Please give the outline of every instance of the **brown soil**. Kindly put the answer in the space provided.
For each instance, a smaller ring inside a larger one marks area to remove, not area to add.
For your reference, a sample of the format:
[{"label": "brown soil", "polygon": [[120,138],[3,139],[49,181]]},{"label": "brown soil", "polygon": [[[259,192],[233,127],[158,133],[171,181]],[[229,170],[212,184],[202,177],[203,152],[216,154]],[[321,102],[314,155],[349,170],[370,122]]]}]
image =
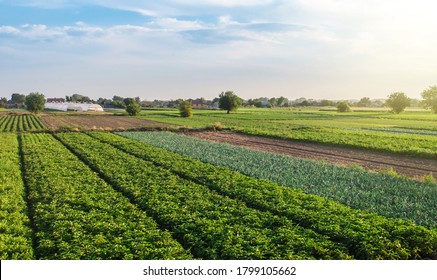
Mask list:
[{"label": "brown soil", "polygon": [[283,154],[301,158],[328,162],[339,165],[358,165],[370,170],[380,171],[393,168],[397,173],[418,179],[431,173],[435,176],[437,175],[437,160],[412,158],[375,152],[344,148],[327,146],[318,144],[299,142],[289,140],[275,139],[257,136],[246,135],[233,132],[188,132],[187,135],[217,142],[224,142],[235,145],[247,147],[252,149]]},{"label": "brown soil", "polygon": [[69,115],[65,116],[59,115],[44,115],[40,117],[49,130],[55,130],[70,129],[72,130],[76,129],[81,130],[118,130],[135,129],[147,127],[148,128],[169,127],[169,125],[157,122],[140,119],[132,117],[107,115]]}]

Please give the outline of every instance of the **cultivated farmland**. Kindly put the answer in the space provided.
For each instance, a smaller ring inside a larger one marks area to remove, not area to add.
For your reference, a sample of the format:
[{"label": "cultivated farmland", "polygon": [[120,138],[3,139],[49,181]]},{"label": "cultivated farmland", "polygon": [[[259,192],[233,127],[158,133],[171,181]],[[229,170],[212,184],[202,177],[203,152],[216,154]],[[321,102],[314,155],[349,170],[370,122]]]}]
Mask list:
[{"label": "cultivated farmland", "polygon": [[117,130],[125,130],[147,128],[156,128],[169,127],[170,125],[158,122],[129,117],[97,114],[70,114],[66,113],[59,114],[46,114],[40,117],[50,131],[69,130],[104,130],[108,131]]},{"label": "cultivated farmland", "polygon": [[[341,167],[207,141],[167,132],[57,132],[45,133],[27,129],[18,129],[19,120],[7,119],[17,129],[0,134],[0,226],[0,247],[1,259],[412,259],[437,258],[437,184],[373,173],[359,168]],[[95,116],[79,115],[85,122],[91,122]],[[71,115],[50,115],[60,121]],[[431,132],[418,137],[434,137]],[[169,129],[152,125],[151,129]],[[135,118],[116,116],[121,120]],[[433,131],[423,127],[422,132]],[[111,130],[123,130],[114,126]],[[60,125],[60,130],[68,129]],[[88,130],[84,125],[80,130]]]},{"label": "cultivated farmland", "polygon": [[[359,169],[339,167],[328,164],[313,162],[276,154],[254,151],[244,148],[197,139],[168,132],[122,132],[121,135],[138,140],[144,143],[163,148],[216,165],[226,167],[253,177],[275,181],[281,185],[302,189],[306,192],[322,196],[356,208],[373,211],[385,216],[409,219],[419,224],[437,227],[437,187],[433,184],[428,185],[404,178],[393,178],[392,176],[374,173]],[[152,154],[162,154],[162,151],[157,150],[148,152]],[[199,169],[197,165],[192,169]]]},{"label": "cultivated farmland", "polygon": [[38,117],[34,115],[24,114],[20,114],[18,115],[0,115],[0,132],[12,132],[35,131],[41,131],[45,129],[44,125]]},{"label": "cultivated farmland", "polygon": [[[177,111],[165,110],[148,110],[142,112],[142,118],[195,128],[210,126],[218,122],[223,126],[247,134],[285,139],[289,140],[309,142],[392,153],[418,157],[437,159],[437,138],[435,134],[437,130],[437,115],[429,112],[408,112],[400,115],[374,111],[343,113],[310,109],[299,110],[295,109],[242,109],[232,115],[222,111],[200,110],[195,112],[193,118],[180,118]],[[418,133],[414,133],[417,129]]]}]

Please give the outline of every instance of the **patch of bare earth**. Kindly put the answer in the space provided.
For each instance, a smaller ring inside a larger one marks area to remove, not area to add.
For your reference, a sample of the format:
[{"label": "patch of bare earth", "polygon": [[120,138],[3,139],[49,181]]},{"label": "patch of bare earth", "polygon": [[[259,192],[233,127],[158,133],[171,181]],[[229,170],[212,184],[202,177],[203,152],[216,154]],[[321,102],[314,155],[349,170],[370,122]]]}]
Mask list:
[{"label": "patch of bare earth", "polygon": [[102,115],[79,115],[75,116],[70,115],[66,116],[58,115],[45,115],[40,117],[48,129],[56,131],[57,130],[67,129],[90,130],[121,130],[145,128],[154,128],[169,127],[169,125],[157,122],[124,116]]},{"label": "patch of bare earth", "polygon": [[387,170],[391,168],[399,174],[411,177],[418,179],[431,173],[437,176],[437,160],[412,158],[382,153],[337,147],[332,147],[318,144],[299,142],[289,140],[275,139],[257,136],[246,135],[233,132],[188,132],[187,135],[212,141],[219,142],[223,142],[258,150],[289,155],[296,157],[320,161],[324,161],[338,165],[358,165],[370,170],[378,171]]}]

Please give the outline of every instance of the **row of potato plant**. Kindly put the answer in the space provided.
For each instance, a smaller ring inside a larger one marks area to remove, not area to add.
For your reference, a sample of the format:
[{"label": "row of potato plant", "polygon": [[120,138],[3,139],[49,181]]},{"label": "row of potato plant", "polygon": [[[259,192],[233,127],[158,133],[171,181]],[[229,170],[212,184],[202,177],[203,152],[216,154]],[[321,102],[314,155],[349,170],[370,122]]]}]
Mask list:
[{"label": "row of potato plant", "polygon": [[27,114],[22,115],[10,115],[0,116],[0,132],[12,132],[33,131],[38,131],[46,129],[44,125],[39,118],[33,115]]},{"label": "row of potato plant", "polygon": [[342,167],[330,164],[301,159],[283,155],[253,150],[224,143],[216,143],[204,140],[168,132],[127,132],[119,134],[127,137],[181,154],[189,156],[214,165],[227,167],[252,177],[271,180],[281,185],[302,189],[304,192],[318,195],[341,203],[359,209],[372,211],[384,216],[411,220],[420,225],[431,227],[437,227],[436,215],[437,211],[437,188],[435,184],[428,184],[405,178],[396,178],[387,174],[380,174],[356,168]]},{"label": "row of potato plant", "polygon": [[221,195],[211,190],[207,187],[182,178],[152,163],[133,156],[87,135],[79,133],[62,133],[55,136],[103,176],[106,180],[116,187],[153,217],[163,226],[171,231],[181,243],[190,248],[195,257],[206,259],[350,259],[344,245],[330,241],[328,237],[303,228],[282,217],[247,207],[244,203]]},{"label": "row of potato plant", "polygon": [[33,218],[35,229],[35,254],[38,259],[188,259],[192,256],[176,241],[171,237],[170,233],[159,229],[155,221],[101,179],[87,165],[82,162],[60,143],[49,134],[22,134],[22,144],[25,172],[25,178],[29,190],[30,212]]},{"label": "row of potato plant", "polygon": [[104,142],[109,143],[120,149],[138,157],[152,162],[165,168],[183,177],[208,186],[220,193],[243,201],[248,205],[257,209],[268,211],[286,217],[302,226],[307,227],[322,234],[329,236],[332,240],[343,243],[356,258],[367,259],[393,259],[420,258],[434,253],[437,249],[437,232],[420,226],[416,226],[411,222],[383,217],[375,214],[353,209],[336,202],[313,195],[306,194],[300,190],[282,186],[270,181],[252,178],[225,168],[215,166],[201,162],[192,158],[180,155],[133,140],[108,133],[89,133],[94,137]]},{"label": "row of potato plant", "polygon": [[25,201],[26,193],[21,174],[21,168],[19,150],[19,144],[16,135],[7,133],[5,134],[0,134],[0,260],[16,259],[33,259],[32,238],[32,232],[30,226],[30,221],[27,215],[27,206]]}]

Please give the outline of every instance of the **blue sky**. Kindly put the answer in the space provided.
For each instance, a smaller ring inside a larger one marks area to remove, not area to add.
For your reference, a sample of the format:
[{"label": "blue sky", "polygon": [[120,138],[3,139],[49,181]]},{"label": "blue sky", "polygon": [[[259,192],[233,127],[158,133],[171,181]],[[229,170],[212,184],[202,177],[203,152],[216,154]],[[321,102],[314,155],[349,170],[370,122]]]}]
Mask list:
[{"label": "blue sky", "polygon": [[437,83],[437,18],[434,14],[437,9],[437,2],[430,0],[244,0],[175,0],[153,1],[78,0],[74,1],[60,0],[41,1],[37,0],[0,0],[0,96],[10,97],[13,92],[27,93],[38,91],[49,97],[59,97],[76,93],[93,97],[138,96],[146,100],[206,97],[212,99],[222,91],[232,90],[245,99],[264,96],[285,96],[291,99],[302,97],[321,99],[357,99],[362,97],[383,98],[395,91],[402,91],[411,97],[418,98],[423,90]]}]

